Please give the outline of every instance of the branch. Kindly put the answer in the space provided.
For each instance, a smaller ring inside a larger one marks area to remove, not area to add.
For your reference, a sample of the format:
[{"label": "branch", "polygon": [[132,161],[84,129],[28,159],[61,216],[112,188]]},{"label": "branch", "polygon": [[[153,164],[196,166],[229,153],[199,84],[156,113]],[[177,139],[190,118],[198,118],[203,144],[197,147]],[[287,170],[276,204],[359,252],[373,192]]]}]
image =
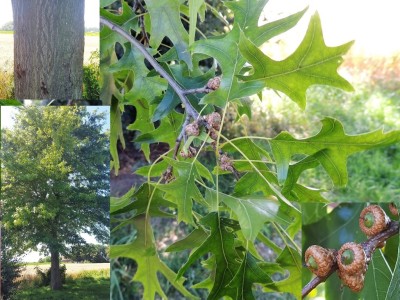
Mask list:
[{"label": "branch", "polygon": [[[367,264],[370,262],[372,255],[376,249],[378,244],[387,240],[391,237],[399,233],[399,222],[391,221],[388,226],[388,229],[372,237],[366,241],[361,244],[365,252],[366,256],[366,260]],[[308,283],[304,287],[302,291],[302,299],[306,296],[315,288],[321,283],[326,281],[330,275],[332,275],[338,268],[337,264],[334,264],[328,274],[324,277],[315,277]],[[333,255],[337,256],[337,251],[335,251]]]},{"label": "branch", "polygon": [[199,118],[199,113],[195,110],[188,100],[185,95],[185,90],[181,88],[177,82],[168,74],[145,48],[142,44],[138,41],[129,33],[119,26],[108,20],[103,17],[100,17],[100,23],[105,26],[109,28],[122,36],[128,40],[132,45],[138,49],[152,66],[160,75],[166,79],[169,84],[178,96],[182,103],[185,107],[187,114],[195,120]]}]

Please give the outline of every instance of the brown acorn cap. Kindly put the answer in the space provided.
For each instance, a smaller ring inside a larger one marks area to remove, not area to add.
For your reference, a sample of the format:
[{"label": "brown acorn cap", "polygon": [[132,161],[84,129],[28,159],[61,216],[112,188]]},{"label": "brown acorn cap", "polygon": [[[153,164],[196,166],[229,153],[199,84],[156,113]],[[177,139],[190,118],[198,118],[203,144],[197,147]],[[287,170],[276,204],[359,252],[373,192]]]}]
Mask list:
[{"label": "brown acorn cap", "polygon": [[209,125],[209,126],[213,128],[217,131],[221,130],[220,129],[221,121],[221,116],[218,112],[214,112],[210,114],[205,116],[204,118]]},{"label": "brown acorn cap", "polygon": [[185,133],[189,136],[198,136],[200,134],[199,127],[197,123],[198,122],[194,122],[187,125],[186,125],[185,129]]},{"label": "brown acorn cap", "polygon": [[343,284],[347,286],[354,292],[359,292],[363,289],[364,283],[365,273],[358,273],[351,275],[345,272],[342,272],[339,268],[338,273],[338,277],[342,280]]},{"label": "brown acorn cap", "polygon": [[337,263],[339,268],[342,273],[346,273],[352,275],[357,273],[361,273],[366,271],[366,256],[363,247],[359,244],[352,242],[343,244],[338,252],[337,259]]},{"label": "brown acorn cap", "polygon": [[391,213],[395,216],[398,216],[399,214],[398,209],[395,203],[393,202],[389,204],[389,209]]},{"label": "brown acorn cap", "polygon": [[305,262],[307,266],[310,270],[312,272],[319,277],[323,277],[327,275],[335,262],[334,254],[329,250],[317,245],[311,245],[305,252]]},{"label": "brown acorn cap", "polygon": [[207,85],[207,89],[208,88],[212,90],[217,90],[219,87],[221,82],[221,78],[217,76],[217,77],[212,78],[208,81]]},{"label": "brown acorn cap", "polygon": [[360,215],[359,221],[359,225],[362,231],[368,236],[373,236],[377,234],[386,229],[390,221],[383,209],[377,205],[370,205],[363,209]]}]

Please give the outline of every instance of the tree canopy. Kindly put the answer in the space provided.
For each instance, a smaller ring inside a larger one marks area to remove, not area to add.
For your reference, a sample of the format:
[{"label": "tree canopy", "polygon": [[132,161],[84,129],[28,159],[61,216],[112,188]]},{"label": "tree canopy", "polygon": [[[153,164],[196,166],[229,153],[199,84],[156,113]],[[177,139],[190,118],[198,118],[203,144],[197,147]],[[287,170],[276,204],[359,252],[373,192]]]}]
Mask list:
[{"label": "tree canopy", "polygon": [[1,158],[2,162],[2,194],[3,226],[12,234],[14,247],[21,253],[29,249],[36,249],[40,244],[42,252],[58,255],[66,253],[70,245],[86,243],[80,234],[85,233],[93,235],[101,242],[109,241],[109,202],[108,198],[109,180],[108,134],[103,132],[102,127],[105,115],[97,112],[89,113],[84,107],[33,107],[20,108],[15,117],[15,122],[13,128],[3,130]]}]

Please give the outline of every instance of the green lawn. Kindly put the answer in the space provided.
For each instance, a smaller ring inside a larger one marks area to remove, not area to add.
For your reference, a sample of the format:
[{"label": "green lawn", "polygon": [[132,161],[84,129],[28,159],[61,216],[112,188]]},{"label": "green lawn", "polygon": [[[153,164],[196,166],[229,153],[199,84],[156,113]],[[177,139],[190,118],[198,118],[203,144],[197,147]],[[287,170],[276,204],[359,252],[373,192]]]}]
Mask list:
[{"label": "green lawn", "polygon": [[84,271],[73,276],[67,276],[66,282],[61,290],[51,292],[50,287],[37,287],[30,283],[23,283],[13,299],[18,300],[28,299],[33,300],[37,299],[44,300],[64,300],[72,300],[77,299],[81,300],[108,299],[110,298],[110,285],[109,270],[100,270],[98,271]]}]

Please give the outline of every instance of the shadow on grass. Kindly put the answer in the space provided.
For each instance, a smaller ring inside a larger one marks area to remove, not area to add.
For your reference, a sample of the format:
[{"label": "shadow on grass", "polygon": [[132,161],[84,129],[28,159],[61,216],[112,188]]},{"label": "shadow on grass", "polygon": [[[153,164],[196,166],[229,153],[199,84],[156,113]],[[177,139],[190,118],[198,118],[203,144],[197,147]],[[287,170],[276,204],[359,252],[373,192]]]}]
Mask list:
[{"label": "shadow on grass", "polygon": [[76,299],[83,300],[90,300],[94,299],[105,300],[110,298],[110,294],[109,290],[110,284],[110,279],[103,277],[98,278],[86,277],[78,278],[74,280],[67,280],[62,289],[57,291],[51,291],[49,287],[32,287],[19,290],[13,299],[20,300],[25,299],[56,300],[72,300]]}]

